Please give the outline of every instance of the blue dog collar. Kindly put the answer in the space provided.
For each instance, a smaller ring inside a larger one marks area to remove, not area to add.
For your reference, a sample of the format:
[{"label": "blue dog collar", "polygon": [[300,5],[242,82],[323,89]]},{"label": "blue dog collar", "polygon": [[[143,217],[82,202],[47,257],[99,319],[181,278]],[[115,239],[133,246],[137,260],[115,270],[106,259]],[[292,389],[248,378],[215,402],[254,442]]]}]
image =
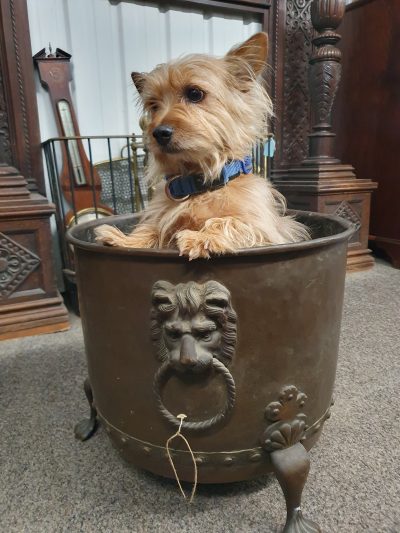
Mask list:
[{"label": "blue dog collar", "polygon": [[242,160],[235,160],[227,162],[224,166],[221,172],[218,180],[215,180],[211,183],[204,183],[204,176],[200,174],[187,175],[165,176],[166,181],[165,190],[168,197],[179,202],[185,200],[191,196],[200,194],[220,188],[224,186],[230,181],[242,174],[250,174],[252,171],[252,160],[251,156],[247,156]]}]

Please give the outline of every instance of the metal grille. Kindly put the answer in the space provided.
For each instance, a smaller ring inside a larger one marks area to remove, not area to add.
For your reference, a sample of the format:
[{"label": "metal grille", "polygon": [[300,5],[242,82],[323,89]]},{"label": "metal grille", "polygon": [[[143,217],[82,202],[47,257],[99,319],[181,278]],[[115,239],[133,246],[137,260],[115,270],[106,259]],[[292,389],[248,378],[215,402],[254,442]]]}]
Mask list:
[{"label": "metal grille", "polygon": [[[67,280],[74,282],[74,261],[73,252],[66,240],[66,231],[72,225],[93,219],[104,218],[112,214],[127,214],[140,211],[146,207],[151,197],[151,191],[145,182],[145,171],[147,155],[142,136],[133,135],[123,136],[86,136],[48,139],[43,145],[52,198],[56,206],[56,219],[63,272]],[[252,153],[254,172],[267,178],[272,174],[272,153],[268,152],[270,146],[261,144],[254,147]],[[85,165],[76,161],[77,157],[87,161]]]}]

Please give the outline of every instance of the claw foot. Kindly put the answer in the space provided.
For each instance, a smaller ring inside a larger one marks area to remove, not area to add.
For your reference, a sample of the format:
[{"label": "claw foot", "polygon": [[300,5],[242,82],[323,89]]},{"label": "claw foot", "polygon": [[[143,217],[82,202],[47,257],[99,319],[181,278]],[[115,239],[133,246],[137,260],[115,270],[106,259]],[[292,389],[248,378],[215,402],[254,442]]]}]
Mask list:
[{"label": "claw foot", "polygon": [[288,516],[285,526],[282,533],[321,533],[322,531],[318,524],[304,517],[300,508],[296,508],[290,516]]},{"label": "claw foot", "polygon": [[79,440],[84,441],[90,438],[95,432],[97,428],[97,412],[94,406],[93,395],[90,383],[87,378],[84,383],[84,389],[90,408],[90,418],[82,420],[75,425],[74,431],[75,437]]},{"label": "claw foot", "polygon": [[96,419],[91,418],[87,419],[83,419],[75,425],[74,430],[75,437],[80,441],[84,441],[90,438],[95,432],[97,428],[97,423]]},{"label": "claw foot", "polygon": [[308,453],[302,444],[299,442],[286,448],[274,451],[270,453],[271,463],[277,479],[281,487],[286,500],[287,516],[286,523],[282,533],[319,533],[322,531],[317,524],[303,517],[301,510],[301,498],[303,489],[307,479],[310,465],[310,461]]}]

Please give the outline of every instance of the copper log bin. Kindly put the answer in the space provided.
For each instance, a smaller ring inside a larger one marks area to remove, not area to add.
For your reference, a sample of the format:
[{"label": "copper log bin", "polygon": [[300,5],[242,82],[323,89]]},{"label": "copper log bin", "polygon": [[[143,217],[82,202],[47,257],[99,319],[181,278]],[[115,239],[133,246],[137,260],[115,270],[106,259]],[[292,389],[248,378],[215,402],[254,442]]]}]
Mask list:
[{"label": "copper log bin", "polygon": [[[174,477],[166,455],[165,442],[176,430],[178,413],[188,414],[182,432],[189,440],[197,461],[199,483],[223,483],[249,479],[274,471],[286,496],[288,516],[285,531],[294,531],[300,521],[307,531],[319,531],[319,527],[301,516],[300,498],[309,467],[308,450],[314,445],[330,412],[336,368],[345,278],[347,243],[353,231],[352,225],[344,219],[313,213],[297,212],[296,217],[310,227],[313,239],[307,242],[242,250],[236,254],[189,262],[174,250],[138,250],[104,246],[94,243],[93,228],[105,222],[100,220],[76,226],[69,233],[68,238],[75,248],[80,305],[89,372],[86,390],[91,407],[91,420],[77,425],[77,436],[83,440],[93,432],[97,415],[122,457],[132,464],[163,476]],[[173,458],[181,479],[193,482],[193,465],[189,452],[178,444],[173,451]],[[108,221],[127,233],[136,224],[137,215],[111,217]],[[214,323],[214,332],[197,332],[199,323]],[[205,359],[199,371],[196,359]]]}]

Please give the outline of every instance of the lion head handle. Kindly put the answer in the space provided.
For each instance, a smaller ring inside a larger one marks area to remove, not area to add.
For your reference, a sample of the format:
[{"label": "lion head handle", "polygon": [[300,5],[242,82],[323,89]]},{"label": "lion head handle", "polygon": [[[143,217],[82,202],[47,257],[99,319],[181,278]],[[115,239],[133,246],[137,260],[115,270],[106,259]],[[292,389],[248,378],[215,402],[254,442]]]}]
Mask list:
[{"label": "lion head handle", "polygon": [[203,284],[191,282],[174,285],[166,281],[159,281],[154,284],[152,291],[151,334],[152,339],[156,346],[158,356],[161,361],[169,361],[170,365],[177,370],[199,372],[209,367],[215,357],[226,365],[231,361],[235,350],[236,338],[236,314],[232,307],[230,293],[226,287],[215,281],[209,281]]}]

